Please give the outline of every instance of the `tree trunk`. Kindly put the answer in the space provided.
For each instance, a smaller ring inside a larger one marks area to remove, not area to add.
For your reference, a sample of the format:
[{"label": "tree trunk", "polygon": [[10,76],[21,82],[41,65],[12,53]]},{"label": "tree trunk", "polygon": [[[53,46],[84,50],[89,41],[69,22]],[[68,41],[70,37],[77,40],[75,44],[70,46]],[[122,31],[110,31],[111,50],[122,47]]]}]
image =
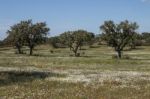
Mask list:
[{"label": "tree trunk", "polygon": [[77,51],[76,50],[72,51],[74,52],[76,58],[78,56],[77,53]]},{"label": "tree trunk", "polygon": [[120,50],[117,51],[118,55],[118,58],[121,59],[122,58],[122,54]]},{"label": "tree trunk", "polygon": [[34,54],[33,53],[33,47],[30,47],[30,55]]},{"label": "tree trunk", "polygon": [[76,58],[77,56],[77,52],[74,52],[75,56]]},{"label": "tree trunk", "polygon": [[21,47],[22,47],[20,42],[16,42],[16,44],[15,45],[18,51],[18,54],[22,54]]},{"label": "tree trunk", "polygon": [[21,49],[20,47],[17,47],[18,51],[18,54],[22,54]]},{"label": "tree trunk", "polygon": [[79,45],[78,47],[77,45],[76,47],[73,51],[75,55],[75,57],[79,57],[80,55],[78,52]]}]

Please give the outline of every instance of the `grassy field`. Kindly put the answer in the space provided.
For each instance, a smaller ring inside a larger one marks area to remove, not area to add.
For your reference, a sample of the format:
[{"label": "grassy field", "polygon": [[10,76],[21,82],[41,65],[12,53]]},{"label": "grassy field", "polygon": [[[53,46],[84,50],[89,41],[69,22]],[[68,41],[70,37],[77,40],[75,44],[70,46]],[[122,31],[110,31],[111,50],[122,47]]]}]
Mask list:
[{"label": "grassy field", "polygon": [[20,55],[14,54],[16,49],[10,48],[0,48],[0,99],[6,99],[10,98],[14,99],[18,98],[37,99],[150,99],[150,47],[138,47],[137,49],[130,51],[124,51],[123,55],[129,56],[129,59],[123,59],[119,60],[115,59],[112,59],[112,57],[115,53],[111,47],[101,46],[97,48],[85,48],[88,50],[80,50],[82,57],[76,57],[70,56],[71,52],[67,49],[53,49],[47,46],[38,46],[34,52],[34,56],[29,56],[27,51],[27,55]]}]

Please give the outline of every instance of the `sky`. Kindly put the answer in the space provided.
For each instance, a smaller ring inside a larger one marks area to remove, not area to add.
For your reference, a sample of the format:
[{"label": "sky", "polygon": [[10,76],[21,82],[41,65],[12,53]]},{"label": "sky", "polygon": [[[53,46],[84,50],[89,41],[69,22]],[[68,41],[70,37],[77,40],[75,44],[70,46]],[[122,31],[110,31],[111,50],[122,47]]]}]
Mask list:
[{"label": "sky", "polygon": [[0,0],[0,40],[4,39],[7,36],[6,31],[10,29],[10,26],[14,25],[22,20],[26,20],[31,19],[35,22],[46,22],[48,26],[51,30],[49,36],[55,36],[60,34],[66,31],[73,30],[83,29],[93,33],[98,34],[101,32],[99,28],[103,23],[104,21],[108,20],[112,20],[117,23],[121,21],[128,20],[134,22],[134,21],[138,23],[140,25],[139,32],[150,32],[150,0]]}]

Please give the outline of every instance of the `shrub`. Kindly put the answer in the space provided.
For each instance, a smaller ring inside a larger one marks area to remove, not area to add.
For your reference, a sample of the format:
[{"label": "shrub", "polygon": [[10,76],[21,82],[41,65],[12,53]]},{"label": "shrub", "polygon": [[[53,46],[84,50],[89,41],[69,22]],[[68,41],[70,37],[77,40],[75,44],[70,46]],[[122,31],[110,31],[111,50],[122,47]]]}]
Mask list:
[{"label": "shrub", "polygon": [[54,53],[54,51],[52,50],[50,50],[50,53]]}]

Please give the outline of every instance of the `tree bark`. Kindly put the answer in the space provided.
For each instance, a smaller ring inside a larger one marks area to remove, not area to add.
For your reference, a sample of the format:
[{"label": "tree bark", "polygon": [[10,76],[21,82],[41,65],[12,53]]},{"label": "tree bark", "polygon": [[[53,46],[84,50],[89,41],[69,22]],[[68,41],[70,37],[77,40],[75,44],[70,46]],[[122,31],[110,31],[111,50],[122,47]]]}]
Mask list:
[{"label": "tree bark", "polygon": [[33,47],[30,47],[30,55],[33,55]]},{"label": "tree bark", "polygon": [[117,51],[118,55],[118,58],[121,59],[122,58],[122,54],[120,50]]},{"label": "tree bark", "polygon": [[73,50],[73,51],[75,55],[75,57],[79,56],[77,54],[77,50]]},{"label": "tree bark", "polygon": [[18,43],[17,41],[16,45],[15,45],[18,51],[18,54],[22,54],[21,47],[22,47],[19,41]]},{"label": "tree bark", "polygon": [[76,58],[77,56],[77,52],[74,52],[75,56]]},{"label": "tree bark", "polygon": [[18,54],[22,54],[21,49],[20,47],[17,47],[18,51]]},{"label": "tree bark", "polygon": [[80,55],[78,53],[79,46],[75,46],[77,47],[73,48],[73,51],[75,55],[75,57],[79,57]]}]

